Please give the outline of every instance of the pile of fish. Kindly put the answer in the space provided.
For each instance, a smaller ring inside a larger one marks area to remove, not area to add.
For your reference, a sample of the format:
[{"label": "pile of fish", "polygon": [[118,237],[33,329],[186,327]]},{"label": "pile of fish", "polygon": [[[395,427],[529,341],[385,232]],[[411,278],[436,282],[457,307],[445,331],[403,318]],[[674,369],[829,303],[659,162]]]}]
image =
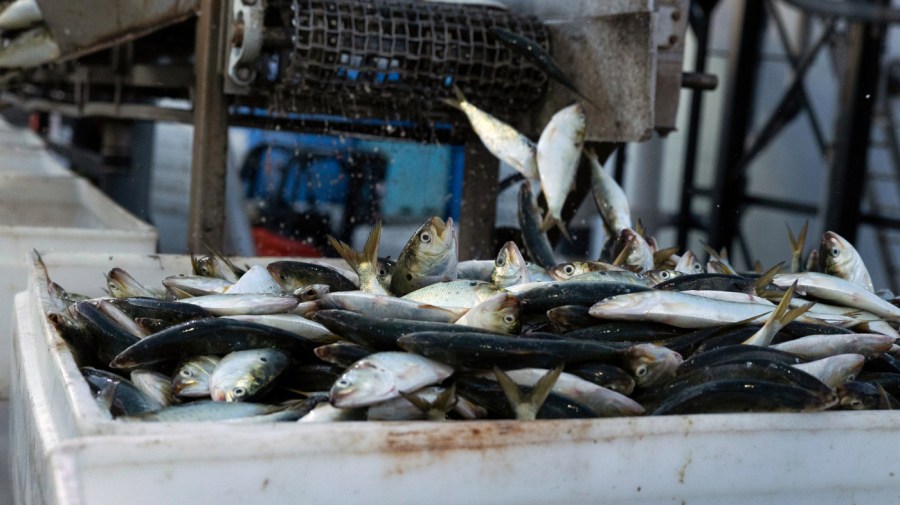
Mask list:
[{"label": "pile of fish", "polygon": [[[307,261],[276,261],[265,265],[239,266],[218,254],[193,259],[193,272],[164,278],[162,287],[144,286],[118,267],[107,274],[108,298],[86,299],[50,282],[48,316],[70,348],[97,400],[118,419],[130,421],[231,420],[235,422],[286,421],[582,418],[725,412],[804,412],[831,409],[893,409],[900,394],[900,363],[896,357],[900,311],[891,293],[874,293],[872,280],[854,246],[830,231],[803,262],[806,226],[797,238],[788,230],[793,253],[788,273],[780,263],[766,271],[736,272],[724,252],[712,251],[705,266],[693,252],[659,248],[654,238],[633,222],[625,194],[584,144],[584,114],[579,103],[561,110],[550,121],[536,143],[466,101],[460,94],[453,104],[465,112],[488,149],[525,176],[518,195],[521,241],[530,263],[514,241],[504,245],[493,260],[458,261],[456,231],[452,219],[430,218],[411,236],[395,262],[378,256],[381,226],[376,222],[361,253],[337,239],[330,242],[352,271]],[[558,263],[545,231],[557,225],[567,235],[560,215],[582,155],[591,162],[593,196],[610,238],[601,260]],[[539,206],[531,183],[539,184],[547,205],[546,216]]]},{"label": "pile of fish", "polygon": [[[457,261],[454,222],[433,217],[419,227],[395,262],[377,256],[381,225],[374,226],[362,253],[335,239],[331,242],[354,271],[303,261],[278,261],[245,269],[218,255],[194,258],[192,274],[167,277],[160,288],[146,287],[117,267],[107,274],[108,297],[92,299],[69,293],[51,281],[48,316],[70,348],[97,400],[117,418],[129,421],[231,420],[235,422],[443,419],[576,418],[698,413],[893,408],[900,393],[900,363],[894,358],[900,309],[871,291],[871,281],[854,247],[832,232],[824,233],[818,252],[823,272],[780,273],[781,264],[764,273],[735,274],[724,257],[713,254],[705,269],[690,252],[654,254],[645,237],[627,228],[620,231],[615,262],[587,261],[542,266],[526,262],[516,243],[508,242],[493,261]],[[794,241],[796,257],[802,249],[802,236]]]}]

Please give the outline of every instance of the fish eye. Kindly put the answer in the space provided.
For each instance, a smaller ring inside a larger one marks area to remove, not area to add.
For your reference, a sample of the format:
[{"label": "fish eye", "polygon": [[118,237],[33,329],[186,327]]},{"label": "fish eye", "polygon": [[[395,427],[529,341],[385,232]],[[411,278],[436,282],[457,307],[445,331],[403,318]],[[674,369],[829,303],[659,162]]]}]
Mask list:
[{"label": "fish eye", "polygon": [[263,363],[267,363],[268,362],[267,357],[263,356],[261,356],[260,358],[259,356],[259,361]]},{"label": "fish eye", "polygon": [[697,263],[695,263],[693,267],[693,270],[697,272],[702,272],[703,267],[702,266],[701,264]]},{"label": "fish eye", "polygon": [[183,369],[180,371],[180,375],[184,377],[189,377],[187,378],[193,377],[193,374],[191,370],[189,369]]},{"label": "fish eye", "polygon": [[846,380],[848,381],[852,381],[855,380],[856,376],[855,374],[851,374],[849,375],[848,376]]},{"label": "fish eye", "polygon": [[424,243],[429,243],[431,240],[431,236],[428,232],[424,232],[420,234],[420,241]]},{"label": "fish eye", "polygon": [[343,379],[339,379],[336,383],[336,387],[337,386],[341,388],[346,388],[351,386],[351,381],[345,378],[341,378]]},{"label": "fish eye", "polygon": [[246,389],[241,387],[237,387],[233,389],[232,390],[232,396],[235,398],[240,398],[244,397],[247,393]]},{"label": "fish eye", "polygon": [[837,247],[833,247],[831,251],[832,256],[835,257],[839,256],[840,252],[840,251]]},{"label": "fish eye", "polygon": [[671,274],[667,271],[662,271],[660,274],[661,279],[666,280],[670,279],[671,278]]},{"label": "fish eye", "polygon": [[635,375],[638,377],[642,377],[646,376],[649,370],[648,366],[643,364],[638,366],[635,370]]},{"label": "fish eye", "polygon": [[506,262],[504,257],[501,256],[497,258],[495,263],[497,267],[504,267]]},{"label": "fish eye", "polygon": [[563,271],[565,274],[572,275],[575,273],[575,267],[572,265],[568,264],[564,266]]},{"label": "fish eye", "polygon": [[851,408],[857,409],[862,407],[862,401],[859,399],[852,399],[849,404]]},{"label": "fish eye", "polygon": [[511,315],[505,315],[503,319],[505,323],[511,324],[515,322],[515,317]]},{"label": "fish eye", "polygon": [[379,269],[378,274],[381,276],[385,276],[387,275],[387,271],[386,270],[382,268],[383,269]]},{"label": "fish eye", "polygon": [[413,275],[410,273],[409,273],[406,275],[406,279],[410,281],[413,279]]}]

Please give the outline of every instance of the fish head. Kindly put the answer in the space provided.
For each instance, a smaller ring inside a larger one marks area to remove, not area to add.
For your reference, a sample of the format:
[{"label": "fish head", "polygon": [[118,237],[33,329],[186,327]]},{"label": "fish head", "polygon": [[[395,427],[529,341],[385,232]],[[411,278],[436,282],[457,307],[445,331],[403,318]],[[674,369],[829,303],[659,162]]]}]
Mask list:
[{"label": "fish head", "polygon": [[387,290],[389,290],[392,277],[396,267],[396,262],[387,258],[378,258],[376,265],[376,276],[380,284]]},{"label": "fish head", "polygon": [[881,391],[874,384],[862,382],[849,381],[837,386],[836,390],[838,397],[838,404],[840,409],[861,410],[878,409],[882,399]]},{"label": "fish head", "polygon": [[651,270],[643,274],[651,283],[653,285],[673,279],[681,276],[685,273],[674,270]]},{"label": "fish head", "polygon": [[824,233],[820,244],[818,257],[820,270],[825,273],[841,276],[848,273],[854,268],[857,261],[858,255],[852,245],[842,237],[836,233],[828,231]]},{"label": "fish head", "polygon": [[619,317],[626,316],[640,316],[656,308],[659,304],[659,293],[655,291],[646,291],[642,292],[611,296],[599,301],[590,308],[589,313],[593,316],[603,318],[604,314],[608,314]]},{"label": "fish head", "polygon": [[584,267],[582,262],[573,262],[569,263],[563,263],[550,268],[549,271],[550,275],[555,279],[562,281],[568,280],[575,276],[585,273],[587,273],[587,271]]},{"label": "fish head", "polygon": [[348,408],[365,406],[377,403],[392,397],[397,390],[396,379],[391,371],[375,362],[364,358],[351,366],[349,370],[339,377],[330,390],[330,403],[334,406],[340,408]]},{"label": "fish head", "polygon": [[508,241],[501,249],[495,260],[491,278],[492,282],[498,286],[504,287],[515,284],[530,282],[530,276],[527,269],[527,265],[522,255],[520,250],[513,241]]},{"label": "fish head", "polygon": [[633,374],[638,385],[644,387],[657,384],[675,375],[676,370],[684,360],[680,354],[667,348],[654,344],[638,344],[630,348],[626,354],[626,364],[629,371]]},{"label": "fish head", "polygon": [[510,293],[498,293],[470,309],[465,315],[466,323],[481,328],[508,334],[518,334],[521,327],[521,306],[517,297]]},{"label": "fish head", "polygon": [[326,284],[312,284],[310,285],[304,286],[297,289],[292,294],[302,302],[309,302],[321,299],[324,296],[330,292],[330,286]]},{"label": "fish head", "polygon": [[[188,361],[181,365],[176,372],[172,379],[173,391],[176,395],[193,397],[196,396],[206,396],[210,394],[209,380],[210,370],[206,369],[203,365],[194,361]],[[211,364],[214,368],[215,363]]]},{"label": "fish head", "polygon": [[115,267],[108,273],[106,278],[107,282],[107,286],[110,296],[116,298],[120,298],[134,296],[136,292],[140,291],[136,282],[129,274],[120,268]]},{"label": "fish head", "polygon": [[[455,280],[458,254],[457,249],[457,241],[453,219],[449,217],[446,223],[438,217],[434,216],[424,223],[408,241],[398,260],[398,272],[406,278],[398,279],[405,284],[410,285],[414,288],[420,287],[415,281],[428,277],[444,277],[444,280]],[[392,287],[398,280],[395,275],[392,279]]]},{"label": "fish head", "polygon": [[676,270],[685,274],[699,274],[704,272],[704,268],[701,262],[697,258],[693,251],[687,250],[681,257],[675,269]]}]

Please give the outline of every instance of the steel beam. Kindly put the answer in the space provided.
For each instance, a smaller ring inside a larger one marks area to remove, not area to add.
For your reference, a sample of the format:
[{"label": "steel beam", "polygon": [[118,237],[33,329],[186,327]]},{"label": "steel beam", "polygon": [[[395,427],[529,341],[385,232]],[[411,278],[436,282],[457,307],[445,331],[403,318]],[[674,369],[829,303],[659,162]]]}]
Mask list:
[{"label": "steel beam", "polygon": [[[852,243],[855,241],[861,213],[860,205],[865,185],[873,108],[877,99],[880,59],[884,47],[885,25],[867,25],[855,24],[848,29],[848,54],[839,101],[839,114],[836,124],[834,152],[829,165],[828,205],[825,215],[825,229],[836,232]],[[886,8],[889,4],[888,0],[878,0],[875,4]]]},{"label": "steel beam", "polygon": [[223,0],[202,0],[196,30],[195,53],[196,72],[193,99],[193,135],[188,245],[192,251],[205,251],[206,245],[222,252],[224,243],[228,110],[224,88],[222,55],[226,54],[224,41],[226,12]]},{"label": "steel beam", "polygon": [[719,149],[715,187],[713,198],[716,207],[713,213],[710,228],[709,243],[713,248],[730,247],[737,231],[746,183],[746,177],[741,163],[745,150],[745,145],[753,118],[757,77],[765,22],[765,9],[762,1],[744,0],[743,5],[742,26],[739,32],[738,52],[731,62],[722,124],[723,128]]}]

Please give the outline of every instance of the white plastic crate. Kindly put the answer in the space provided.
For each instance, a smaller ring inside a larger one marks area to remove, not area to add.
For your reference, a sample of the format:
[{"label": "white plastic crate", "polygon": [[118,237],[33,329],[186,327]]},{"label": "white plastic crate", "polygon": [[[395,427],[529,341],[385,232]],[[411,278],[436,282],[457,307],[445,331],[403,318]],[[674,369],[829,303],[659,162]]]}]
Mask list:
[{"label": "white plastic crate", "polygon": [[[17,365],[12,403],[15,492],[18,503],[86,505],[128,503],[132,505],[189,502],[193,504],[410,503],[471,504],[673,503],[744,504],[798,503],[819,504],[886,503],[900,497],[900,463],[894,441],[900,431],[900,412],[831,412],[811,414],[708,415],[531,422],[506,421],[301,424],[231,425],[220,423],[126,423],[114,421],[95,404],[68,351],[44,317],[46,279],[34,270],[28,292],[18,298],[19,332],[15,341]],[[119,265],[148,285],[189,268],[187,258],[166,256],[54,254],[45,256],[51,277],[68,289],[98,296],[102,272]]]},{"label": "white plastic crate", "polygon": [[[151,253],[156,250],[157,233],[155,228],[138,219],[116,204],[87,181],[79,177],[44,177],[0,177],[0,303],[0,344],[4,350],[9,347],[9,333],[12,326],[13,295],[25,288],[28,276],[27,256],[34,249],[44,252],[55,251],[70,251]],[[10,365],[8,352],[0,352],[0,399],[8,399]]]}]

